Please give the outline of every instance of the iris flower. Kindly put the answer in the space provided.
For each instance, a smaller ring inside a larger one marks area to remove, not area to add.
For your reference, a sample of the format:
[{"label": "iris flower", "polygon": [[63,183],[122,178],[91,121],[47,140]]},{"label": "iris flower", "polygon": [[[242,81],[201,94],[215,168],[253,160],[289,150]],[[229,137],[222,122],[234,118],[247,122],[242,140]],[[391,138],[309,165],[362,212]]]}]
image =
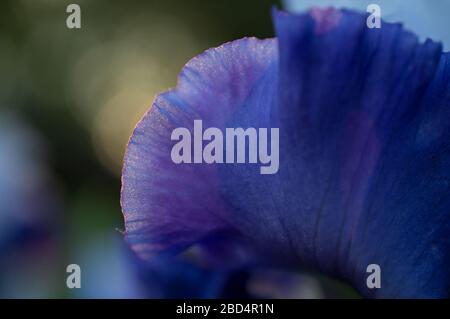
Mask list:
[{"label": "iris flower", "polygon": [[[123,167],[121,203],[125,218],[126,240],[143,259],[178,254],[194,244],[203,245],[210,257],[220,262],[238,260],[239,254],[222,256],[219,249],[208,249],[210,240],[221,239],[225,248],[228,242],[239,243],[252,258],[281,267],[307,267],[348,282],[365,297],[386,298],[448,298],[450,290],[450,203],[449,188],[450,164],[450,53],[443,53],[441,45],[430,40],[422,42],[399,24],[383,23],[381,29],[369,29],[366,24],[367,15],[352,11],[329,9],[312,9],[303,15],[273,11],[276,38],[264,40],[245,38],[209,50],[191,60],[180,73],[177,87],[157,96],[151,108],[137,125],[128,144]],[[204,127],[231,128],[279,128],[279,172],[271,175],[261,175],[257,166],[249,164],[174,164],[171,159],[171,132],[178,127],[192,128],[194,120],[202,119]],[[381,289],[367,287],[367,267],[375,263],[381,268]]]}]

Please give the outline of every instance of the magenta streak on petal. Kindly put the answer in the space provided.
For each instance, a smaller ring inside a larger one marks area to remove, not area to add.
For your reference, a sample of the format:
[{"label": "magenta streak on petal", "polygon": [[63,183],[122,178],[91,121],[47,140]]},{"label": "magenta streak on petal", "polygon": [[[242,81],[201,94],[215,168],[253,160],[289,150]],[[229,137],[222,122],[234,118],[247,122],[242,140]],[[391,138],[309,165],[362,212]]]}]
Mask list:
[{"label": "magenta streak on petal", "polygon": [[328,32],[337,26],[340,20],[341,16],[341,12],[332,7],[328,8],[313,7],[309,12],[311,16],[315,21],[315,34],[320,35]]}]

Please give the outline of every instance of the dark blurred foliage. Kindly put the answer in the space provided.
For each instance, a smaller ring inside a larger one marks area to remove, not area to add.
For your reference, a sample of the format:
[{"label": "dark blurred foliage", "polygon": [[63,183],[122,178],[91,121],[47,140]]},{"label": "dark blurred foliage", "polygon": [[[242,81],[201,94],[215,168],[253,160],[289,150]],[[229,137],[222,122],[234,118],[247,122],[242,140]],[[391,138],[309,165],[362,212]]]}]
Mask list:
[{"label": "dark blurred foliage", "polygon": [[[152,23],[152,18],[158,14],[169,17],[174,17],[191,27],[193,33],[206,40],[202,50],[245,36],[270,37],[273,33],[270,17],[270,9],[274,2],[265,0],[249,1],[172,0],[158,1],[76,1],[82,7],[82,30],[68,30],[65,25],[66,14],[65,7],[74,1],[29,1],[6,1],[1,3],[0,20],[1,37],[11,41],[20,55],[25,57],[21,62],[26,63],[25,70],[14,70],[17,81],[7,96],[2,96],[2,105],[11,106],[22,114],[44,137],[51,151],[51,164],[57,176],[63,181],[68,194],[76,190],[88,180],[95,188],[117,199],[119,184],[118,176],[113,176],[100,166],[93,150],[89,133],[79,120],[78,109],[71,95],[68,73],[78,57],[94,43],[115,40],[115,33],[122,22],[132,21],[137,17]],[[185,61],[176,60],[170,68],[176,70],[182,68],[182,63],[201,52],[192,50],[191,55],[185,57]],[[33,31],[44,24],[47,32],[38,34],[40,38],[34,38]],[[173,43],[167,49],[167,54],[181,49],[178,43]],[[1,83],[10,82],[11,79],[3,78],[6,74],[2,72]],[[153,97],[154,92],[149,92],[149,102]],[[97,30],[91,37],[90,28]],[[174,85],[177,74],[172,73]],[[30,87],[25,82],[29,82],[36,86]],[[153,41],[150,35],[145,41]]]}]

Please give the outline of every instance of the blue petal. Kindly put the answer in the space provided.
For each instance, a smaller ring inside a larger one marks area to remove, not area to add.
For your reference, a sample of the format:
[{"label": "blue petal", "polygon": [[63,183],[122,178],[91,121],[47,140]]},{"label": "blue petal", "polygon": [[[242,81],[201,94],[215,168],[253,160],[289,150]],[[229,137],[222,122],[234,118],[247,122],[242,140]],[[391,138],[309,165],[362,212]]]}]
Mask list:
[{"label": "blue petal", "polygon": [[[430,41],[420,44],[415,36],[396,24],[385,23],[381,29],[367,29],[366,16],[348,11],[328,9],[297,15],[273,12],[278,41],[247,39],[233,42],[207,52],[191,61],[181,73],[178,87],[159,96],[131,137],[124,163],[122,205],[126,220],[127,238],[137,252],[146,257],[156,252],[178,251],[217,233],[226,233],[252,245],[259,253],[278,256],[285,263],[312,267],[349,281],[367,297],[443,297],[449,294],[449,250],[450,199],[448,195],[448,181],[450,172],[449,135],[449,56],[441,54],[441,46]],[[202,119],[205,127],[280,127],[280,171],[274,175],[261,175],[255,166],[245,164],[225,165],[172,164],[170,157],[170,134],[175,127],[192,128],[193,119]],[[380,264],[384,280],[381,289],[369,290],[366,285],[366,267],[370,264]]]},{"label": "blue petal", "polygon": [[206,126],[224,127],[229,118],[245,100],[276,58],[275,40],[259,40],[251,38],[228,43],[218,48],[209,50],[189,62],[180,74],[177,88],[162,94],[156,98],[152,107],[137,126],[128,144],[123,171],[122,206],[126,221],[127,239],[142,256],[149,258],[156,251],[178,251],[212,233],[229,229],[230,218],[226,206],[226,199],[221,195],[219,186],[220,180],[216,167],[211,165],[177,165],[173,163],[170,156],[172,144],[170,138],[172,130],[178,127],[192,128],[194,119],[202,119]]},{"label": "blue petal", "polygon": [[[441,54],[440,46],[429,41],[421,46],[414,35],[404,31],[400,25],[384,24],[382,29],[366,29],[364,16],[341,10],[340,22],[324,34],[314,35],[322,28],[316,23],[312,28],[309,16],[276,15],[276,25],[280,51],[281,123],[285,129],[281,139],[290,150],[281,153],[286,164],[281,164],[280,174],[286,190],[295,189],[300,199],[298,203],[290,205],[288,232],[299,247],[295,247],[303,261],[319,266],[323,271],[348,279],[365,295],[396,296],[434,296],[446,293],[446,271],[440,274],[441,281],[433,281],[441,287],[430,287],[430,265],[434,268],[438,264],[429,256],[420,264],[417,256],[443,237],[427,236],[441,224],[433,222],[434,207],[418,205],[422,202],[435,201],[448,190],[442,189],[438,195],[427,183],[417,184],[420,180],[433,181],[433,175],[428,176],[432,162],[417,162],[423,156],[414,144],[414,140],[427,87],[433,79]],[[370,290],[365,286],[366,268],[369,264],[377,264],[381,266],[386,284],[381,290]],[[412,159],[416,166],[405,174],[405,169]],[[446,108],[445,99],[436,101],[438,107]],[[439,247],[439,254],[448,253],[448,247]],[[448,174],[449,166],[444,164],[442,175]],[[299,229],[303,230],[303,238],[294,235]],[[420,278],[407,280],[411,273]],[[445,136],[438,136],[441,141],[446,141]],[[438,218],[449,218],[448,214]]]}]

